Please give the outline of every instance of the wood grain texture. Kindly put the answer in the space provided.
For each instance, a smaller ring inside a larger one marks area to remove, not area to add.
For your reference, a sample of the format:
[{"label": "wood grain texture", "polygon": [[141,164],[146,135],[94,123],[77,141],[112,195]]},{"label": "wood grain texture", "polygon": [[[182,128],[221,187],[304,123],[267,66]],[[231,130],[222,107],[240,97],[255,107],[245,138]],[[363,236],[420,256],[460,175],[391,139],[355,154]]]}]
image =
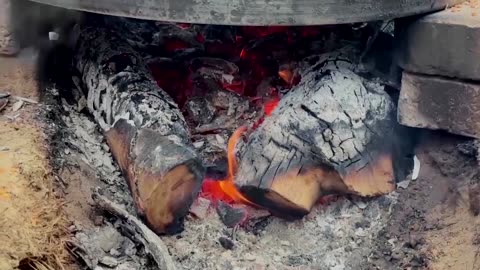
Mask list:
[{"label": "wood grain texture", "polygon": [[334,193],[350,193],[365,196],[374,196],[391,192],[395,187],[395,168],[401,168],[393,163],[401,161],[399,148],[402,143],[398,138],[400,128],[396,121],[396,107],[389,95],[385,92],[382,85],[359,76],[355,73],[356,63],[354,50],[346,50],[313,57],[304,63],[301,82],[283,97],[271,116],[267,117],[261,126],[252,133],[240,151],[238,169],[235,179],[236,184],[249,200],[273,210],[281,215],[301,216],[308,212],[319,197]]},{"label": "wood grain texture", "polygon": [[80,29],[74,62],[87,91],[87,107],[99,125],[105,132],[108,143],[116,160],[128,180],[139,213],[145,217],[148,224],[158,233],[172,233],[180,231],[183,219],[200,188],[203,179],[204,169],[191,144],[185,120],[174,101],[162,89],[158,87],[146,68],[141,57],[121,38],[114,32],[101,27],[100,23],[95,23],[95,27],[85,26]]}]

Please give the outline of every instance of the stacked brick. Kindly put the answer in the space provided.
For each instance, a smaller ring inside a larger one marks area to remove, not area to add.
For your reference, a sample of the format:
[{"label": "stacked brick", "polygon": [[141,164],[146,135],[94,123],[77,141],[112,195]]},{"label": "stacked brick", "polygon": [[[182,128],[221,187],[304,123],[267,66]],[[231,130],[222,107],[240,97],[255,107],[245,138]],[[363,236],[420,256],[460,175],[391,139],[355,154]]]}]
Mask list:
[{"label": "stacked brick", "polygon": [[398,109],[398,119],[401,124],[413,127],[445,130],[452,133],[471,137],[480,138],[480,6],[477,1],[471,1],[453,8],[419,18],[400,22],[398,27],[399,31],[397,36],[400,50],[399,64],[403,69],[402,81]]}]

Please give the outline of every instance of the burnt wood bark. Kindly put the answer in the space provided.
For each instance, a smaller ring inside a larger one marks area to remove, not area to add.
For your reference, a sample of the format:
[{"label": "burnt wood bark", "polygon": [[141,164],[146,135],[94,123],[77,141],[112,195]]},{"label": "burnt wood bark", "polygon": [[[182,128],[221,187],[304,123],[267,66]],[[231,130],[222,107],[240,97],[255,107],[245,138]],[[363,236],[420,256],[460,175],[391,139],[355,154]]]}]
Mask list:
[{"label": "burnt wood bark", "polygon": [[309,58],[303,64],[300,83],[282,98],[278,106],[259,128],[253,131],[240,151],[238,169],[235,176],[235,182],[240,191],[252,202],[268,209],[273,213],[288,218],[298,218],[304,216],[321,196],[331,194],[355,194],[363,196],[374,196],[394,191],[396,170],[407,168],[403,146],[398,137],[403,132],[396,120],[396,106],[381,84],[360,77],[355,72],[357,60],[355,50],[345,50]]},{"label": "burnt wood bark", "polygon": [[[101,209],[111,213],[119,219],[123,221],[122,226],[124,230],[130,234],[132,238],[143,245],[156,263],[159,269],[170,270],[175,270],[176,268],[173,259],[170,255],[167,247],[163,241],[152,231],[143,224],[140,220],[128,213],[129,212],[97,192],[95,192],[92,196],[97,206]],[[95,256],[95,254],[90,254],[91,256]]]},{"label": "burnt wood bark", "polygon": [[87,103],[88,109],[105,133],[107,141],[116,160],[127,179],[139,213],[156,233],[173,233],[180,230],[185,216],[200,188],[204,174],[204,169],[191,144],[185,120],[174,101],[156,84],[147,69],[140,55],[124,40],[113,31],[103,27],[101,23],[95,22],[95,26],[85,25],[78,29],[78,40],[75,50],[74,64],[80,74],[86,89]]}]

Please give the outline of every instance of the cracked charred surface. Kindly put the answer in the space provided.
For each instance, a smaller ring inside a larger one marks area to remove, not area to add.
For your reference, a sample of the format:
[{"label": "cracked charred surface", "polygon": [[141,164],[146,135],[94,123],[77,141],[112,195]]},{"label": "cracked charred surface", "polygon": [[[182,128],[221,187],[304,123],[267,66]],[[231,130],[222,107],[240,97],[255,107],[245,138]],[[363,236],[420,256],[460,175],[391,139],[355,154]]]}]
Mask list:
[{"label": "cracked charred surface", "polygon": [[146,69],[142,59],[128,44],[113,32],[103,28],[98,23],[93,27],[85,26],[79,30],[78,42],[74,61],[87,91],[86,96],[88,109],[105,133],[107,141],[122,171],[126,176],[139,213],[145,217],[148,224],[158,233],[172,233],[181,229],[183,218],[200,188],[204,172],[203,166],[194,152],[184,118],[171,97],[158,87]]},{"label": "cracked charred surface", "polygon": [[394,164],[392,160],[401,160],[397,138],[400,129],[396,121],[395,114],[396,108],[392,100],[380,84],[363,78],[355,73],[355,53],[350,49],[342,53],[330,53],[308,59],[304,64],[301,82],[282,98],[277,108],[249,138],[240,156],[239,167],[235,181],[240,190],[252,201],[269,209],[276,214],[293,218],[300,217],[308,213],[320,196],[335,193],[350,193],[366,196],[385,194],[394,190],[395,184],[395,167],[405,169],[405,164]]}]

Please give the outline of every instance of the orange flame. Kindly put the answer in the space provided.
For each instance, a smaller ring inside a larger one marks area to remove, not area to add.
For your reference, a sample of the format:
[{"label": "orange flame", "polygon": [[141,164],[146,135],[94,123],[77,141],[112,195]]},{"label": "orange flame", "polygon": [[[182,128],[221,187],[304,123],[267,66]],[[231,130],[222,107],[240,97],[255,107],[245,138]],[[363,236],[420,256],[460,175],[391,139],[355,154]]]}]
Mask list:
[{"label": "orange flame", "polygon": [[242,134],[246,131],[246,127],[240,127],[233,133],[229,140],[227,149],[228,167],[228,174],[226,178],[218,181],[206,179],[202,187],[202,192],[214,198],[211,199],[221,200],[229,203],[241,203],[252,206],[255,206],[255,204],[251,202],[238,191],[235,185],[234,180],[234,175],[237,169],[237,164],[235,154],[235,147]]},{"label": "orange flame", "polygon": [[294,66],[296,65],[289,64],[285,64],[279,67],[279,69],[278,74],[280,78],[290,86],[290,87],[298,84],[300,80],[300,76],[298,73],[297,67]]},{"label": "orange flame", "polygon": [[[202,188],[202,193],[210,197],[215,200],[221,200],[230,203],[240,203],[255,207],[257,205],[250,201],[237,190],[234,180],[235,178],[235,173],[237,169],[237,163],[235,153],[235,148],[239,139],[240,139],[242,135],[247,129],[244,125],[235,131],[229,139],[227,148],[228,170],[227,178],[217,181],[209,179],[205,179]],[[277,106],[280,99],[279,97],[275,97],[264,104],[265,115],[269,116]],[[260,125],[261,121],[253,127]]]},{"label": "orange flame", "polygon": [[278,71],[278,73],[279,77],[283,79],[283,80],[289,84],[292,84],[293,80],[293,73],[289,70],[286,69]]},{"label": "orange flame", "polygon": [[219,182],[220,188],[236,202],[243,203],[249,205],[255,205],[251,202],[240,193],[235,186],[234,181],[234,175],[237,169],[237,163],[235,153],[235,149],[236,145],[242,134],[246,131],[246,127],[242,126],[235,131],[230,138],[228,142],[227,152],[228,164],[228,174],[227,178]]}]

